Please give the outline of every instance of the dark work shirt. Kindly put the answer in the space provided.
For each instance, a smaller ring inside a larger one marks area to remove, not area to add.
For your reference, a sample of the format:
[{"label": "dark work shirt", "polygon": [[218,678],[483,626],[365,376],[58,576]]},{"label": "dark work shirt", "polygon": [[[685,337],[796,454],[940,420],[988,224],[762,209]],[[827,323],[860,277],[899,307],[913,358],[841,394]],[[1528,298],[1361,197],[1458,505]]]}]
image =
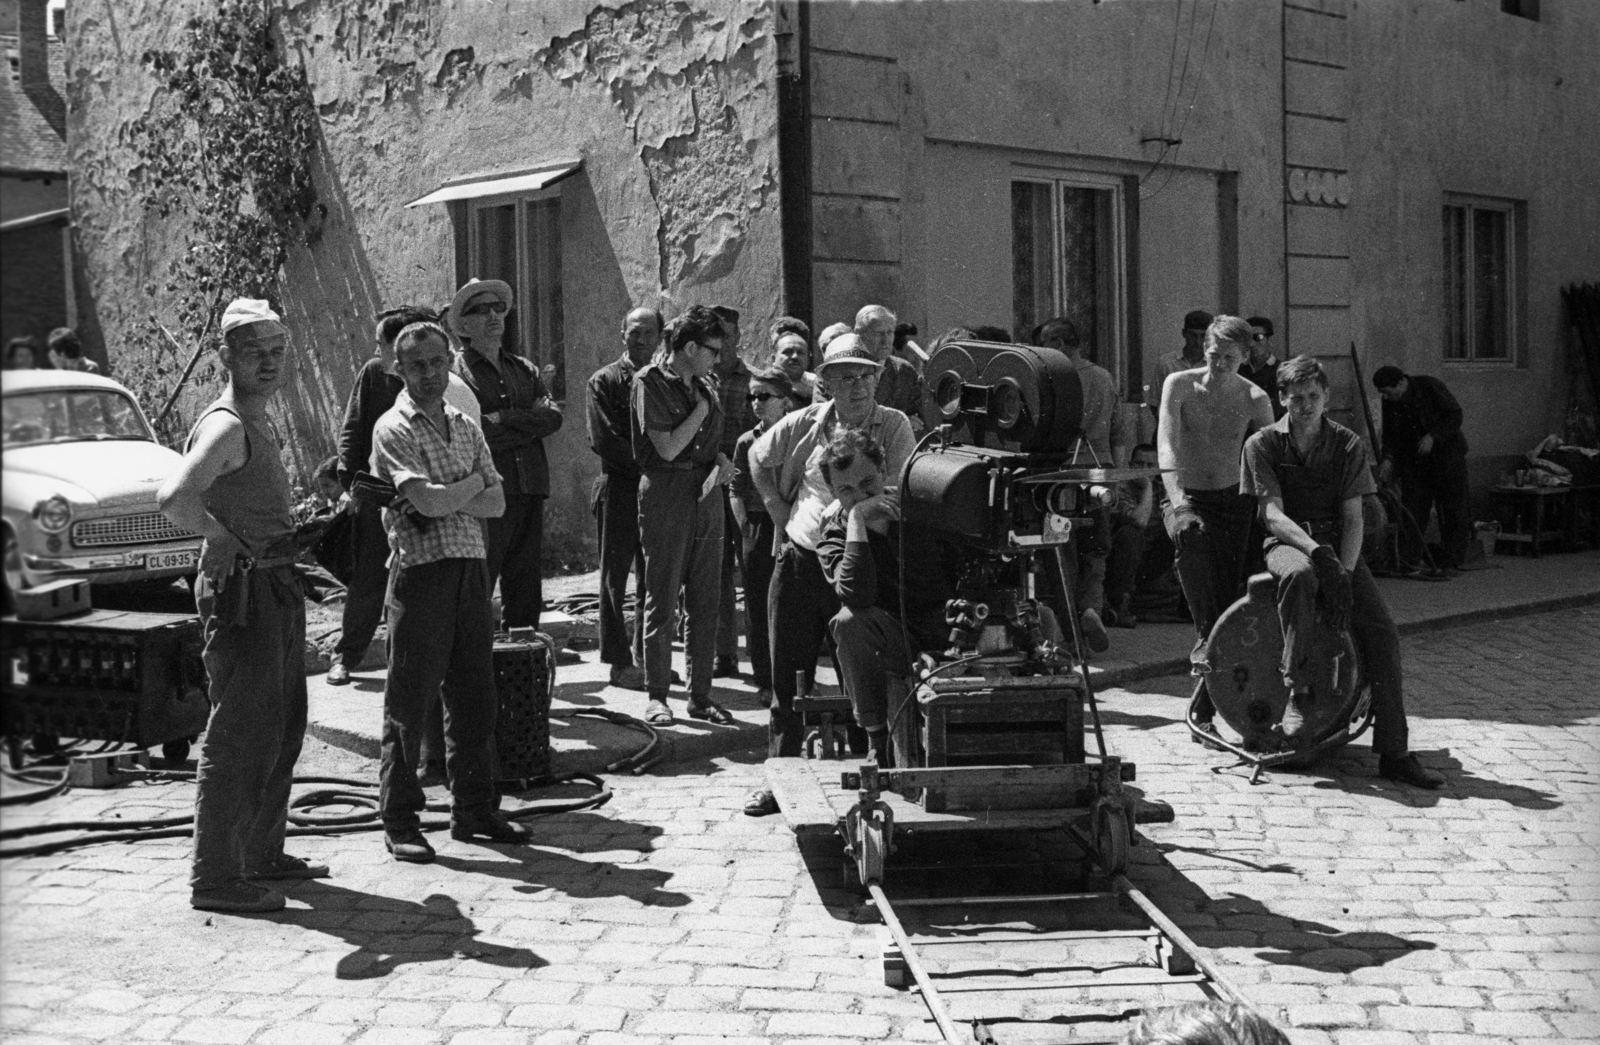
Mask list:
[{"label": "dark work shirt", "polygon": [[743,361],[739,360],[733,370],[716,372],[724,418],[721,452],[731,459],[737,441],[755,422],[755,416],[748,399],[751,373]]},{"label": "dark work shirt", "polygon": [[759,492],[755,489],[749,461],[751,447],[756,439],[765,432],[765,426],[759,423],[738,436],[732,459],[735,470],[730,486],[730,495],[739,499],[744,503],[747,514],[765,516],[769,514]]},{"label": "dark work shirt", "polygon": [[[900,526],[892,522],[886,534],[870,532],[868,542],[848,542],[848,519],[836,503],[825,513],[817,555],[825,575],[843,606],[858,610],[877,607],[899,617],[901,613]],[[946,573],[946,561],[939,543],[914,530],[905,531],[906,562],[913,564],[905,576],[905,605],[907,626],[918,649],[942,648],[948,629],[944,619],[945,603],[954,595],[954,587]]]},{"label": "dark work shirt", "polygon": [[[1255,497],[1272,496],[1282,498],[1284,512],[1293,521],[1339,521],[1344,500],[1377,492],[1363,445],[1356,433],[1323,417],[1322,427],[1308,454],[1302,455],[1294,443],[1288,416],[1254,434],[1245,443],[1242,456],[1240,493]],[[1308,486],[1295,483],[1289,472],[1316,480]]]},{"label": "dark work shirt", "polygon": [[1240,366],[1238,373],[1264,391],[1268,396],[1275,419],[1283,418],[1287,409],[1280,403],[1276,372],[1280,362],[1275,356],[1269,356],[1259,367],[1253,366],[1248,359]]},{"label": "dark work shirt", "polygon": [[[1383,458],[1395,461],[1397,467],[1413,468],[1467,454],[1467,445],[1461,430],[1463,417],[1460,405],[1442,381],[1429,375],[1408,376],[1406,393],[1396,402],[1384,400],[1382,412],[1383,432]],[[1429,454],[1419,457],[1416,446],[1425,434],[1433,437],[1434,445]]]},{"label": "dark work shirt", "polygon": [[[483,412],[482,429],[508,495],[549,496],[549,469],[542,439],[560,429],[564,418],[560,410],[549,402],[545,386],[532,362],[509,351],[499,354],[499,367],[469,347],[464,354],[464,379],[474,393]],[[491,422],[489,414],[498,412],[500,419]]]},{"label": "dark work shirt", "polygon": [[587,420],[591,447],[601,459],[604,474],[637,481],[640,472],[633,448],[639,436],[638,424],[632,409],[632,385],[638,369],[624,352],[621,358],[599,369],[589,378],[588,389]]},{"label": "dark work shirt", "polygon": [[338,477],[342,486],[349,490],[357,472],[369,470],[373,430],[378,419],[392,407],[404,386],[402,380],[388,372],[380,359],[373,357],[363,365],[355,380],[338,440],[339,468]]},{"label": "dark work shirt", "polygon": [[[633,412],[639,428],[635,444],[635,457],[642,472],[686,465],[713,465],[721,451],[723,412],[715,380],[700,379],[691,390],[667,364],[663,362],[646,365],[635,377],[632,393]],[[649,436],[649,432],[672,432],[695,411],[697,398],[705,398],[711,407],[690,444],[672,462],[664,461]]]}]

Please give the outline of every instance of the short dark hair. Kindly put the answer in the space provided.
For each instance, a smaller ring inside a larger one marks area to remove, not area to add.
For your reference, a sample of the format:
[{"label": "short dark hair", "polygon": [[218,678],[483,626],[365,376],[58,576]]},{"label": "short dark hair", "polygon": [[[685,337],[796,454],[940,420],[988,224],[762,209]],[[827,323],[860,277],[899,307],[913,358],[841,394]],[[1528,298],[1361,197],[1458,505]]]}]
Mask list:
[{"label": "short dark hair", "polygon": [[723,321],[714,309],[694,303],[667,324],[665,336],[665,348],[668,353],[679,353],[692,341],[703,345],[710,339],[722,339],[725,335]]},{"label": "short dark hair", "polygon": [[1407,374],[1400,368],[1389,364],[1378,369],[1374,374],[1372,380],[1374,387],[1381,390],[1395,387],[1407,379]]},{"label": "short dark hair", "polygon": [[317,467],[314,473],[314,479],[328,479],[337,481],[340,464],[340,459],[338,455],[332,455],[321,462]]},{"label": "short dark hair", "polygon": [[1130,457],[1142,453],[1149,453],[1153,454],[1158,453],[1158,448],[1153,443],[1142,443],[1135,446],[1131,452]]},{"label": "short dark hair", "polygon": [[1258,327],[1262,328],[1267,336],[1271,336],[1275,335],[1275,327],[1272,320],[1266,317],[1258,316],[1248,317],[1246,321],[1251,327]]},{"label": "short dark hair", "polygon": [[1248,322],[1236,316],[1218,314],[1208,326],[1205,334],[1204,347],[1209,349],[1221,342],[1228,342],[1239,346],[1242,351],[1247,351],[1253,337],[1253,333]]},{"label": "short dark hair", "polygon": [[737,309],[727,306],[720,305],[712,307],[712,311],[726,324],[738,325],[740,321],[740,314]]},{"label": "short dark hair", "polygon": [[50,351],[58,353],[69,358],[79,358],[82,353],[81,342],[78,335],[72,328],[66,327],[53,329],[48,337],[48,346]]},{"label": "short dark hair", "polygon": [[1329,382],[1325,371],[1318,360],[1308,355],[1302,355],[1285,361],[1279,365],[1276,373],[1277,383],[1280,392],[1285,391],[1295,384],[1313,381],[1326,391],[1329,387]]},{"label": "short dark hair", "polygon": [[918,335],[918,329],[916,324],[907,322],[901,322],[896,325],[893,344],[896,350],[902,349],[909,339]]},{"label": "short dark hair", "polygon": [[1006,344],[1012,341],[1011,333],[1003,328],[992,325],[982,325],[971,328],[973,337],[978,340]]},{"label": "short dark hair", "polygon": [[404,326],[395,336],[393,345],[397,360],[403,348],[410,347],[425,338],[436,337],[442,341],[448,350],[453,346],[448,334],[439,323],[429,320],[420,320]]},{"label": "short dark hair", "polygon": [[783,334],[792,333],[797,334],[804,338],[809,344],[811,336],[810,328],[803,320],[790,316],[781,316],[773,322],[769,330],[769,341],[774,344]]},{"label": "short dark hair", "polygon": [[420,305],[408,304],[382,311],[375,316],[375,335],[383,344],[392,346],[403,329],[411,325],[424,322],[439,324],[440,316],[432,310]]},{"label": "short dark hair", "polygon": [[773,366],[752,371],[749,379],[751,383],[760,382],[770,385],[779,390],[781,394],[790,399],[795,398],[795,390],[792,382],[788,375],[780,368]]},{"label": "short dark hair", "polygon": [[1069,318],[1057,316],[1047,320],[1038,326],[1038,339],[1039,347],[1047,347],[1051,341],[1059,339],[1065,348],[1075,348],[1082,342],[1076,325]]},{"label": "short dark hair", "polygon": [[850,467],[857,455],[862,455],[882,470],[885,466],[885,454],[881,446],[864,429],[840,428],[827,445],[820,461],[820,468],[825,481],[830,482],[834,468],[843,469]]},{"label": "short dark hair", "polygon": [[41,350],[36,338],[26,335],[11,338],[6,344],[5,353],[5,361],[8,366],[14,362],[16,353],[22,349],[28,349],[34,357],[34,367],[39,368],[48,368],[48,360]]},{"label": "short dark hair", "polygon": [[1182,329],[1186,331],[1194,329],[1203,331],[1210,326],[1214,318],[1211,313],[1202,309],[1197,309],[1187,312],[1184,318]]}]

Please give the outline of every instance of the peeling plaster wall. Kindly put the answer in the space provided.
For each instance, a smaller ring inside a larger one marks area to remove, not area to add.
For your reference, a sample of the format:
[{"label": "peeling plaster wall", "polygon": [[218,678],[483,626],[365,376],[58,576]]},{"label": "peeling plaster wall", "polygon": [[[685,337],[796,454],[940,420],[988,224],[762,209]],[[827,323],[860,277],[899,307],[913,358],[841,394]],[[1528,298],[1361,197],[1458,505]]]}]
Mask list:
[{"label": "peeling plaster wall", "polygon": [[[557,157],[582,156],[582,171],[561,183],[567,423],[546,445],[554,466],[546,548],[568,560],[594,544],[586,492],[599,466],[587,446],[582,388],[587,375],[620,353],[620,317],[635,304],[656,305],[670,316],[691,302],[733,305],[746,315],[745,330],[762,331],[779,310],[781,278],[772,3],[722,0],[601,6],[586,2],[497,3],[309,0],[287,5],[280,23],[288,49],[306,68],[321,126],[321,146],[315,158],[319,193],[329,212],[315,245],[295,247],[287,264],[283,306],[303,353],[284,413],[301,470],[329,453],[355,370],[371,351],[369,317],[380,307],[411,300],[443,305],[457,284],[453,227],[445,206],[403,207],[452,176],[526,168]],[[141,213],[127,177],[126,125],[153,102],[154,84],[137,63],[143,50],[172,46],[195,4],[166,0],[82,0],[71,7],[69,84],[75,170],[74,206],[93,275],[91,288],[115,364],[120,332],[148,314],[177,230]]]}]

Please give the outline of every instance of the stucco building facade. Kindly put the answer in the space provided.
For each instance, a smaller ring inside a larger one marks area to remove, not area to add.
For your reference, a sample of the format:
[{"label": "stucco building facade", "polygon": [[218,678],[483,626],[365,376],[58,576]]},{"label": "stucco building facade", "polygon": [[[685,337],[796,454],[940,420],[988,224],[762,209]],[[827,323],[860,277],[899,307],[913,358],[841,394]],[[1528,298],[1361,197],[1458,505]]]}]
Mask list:
[{"label": "stucco building facade", "polygon": [[[283,276],[283,303],[304,352],[285,410],[301,468],[327,453],[356,367],[371,352],[368,316],[399,301],[443,302],[467,276],[501,276],[519,287],[518,346],[558,370],[569,421],[552,441],[551,545],[572,554],[593,543],[586,492],[597,469],[583,430],[582,379],[620,352],[619,320],[631,305],[731,304],[745,314],[746,356],[761,359],[769,319],[789,311],[822,328],[870,301],[888,303],[930,337],[953,325],[1027,326],[1059,311],[1076,317],[1131,400],[1140,398],[1190,308],[1272,316],[1281,352],[1325,356],[1338,384],[1335,406],[1355,418],[1348,345],[1357,343],[1369,372],[1385,362],[1444,377],[1462,400],[1479,484],[1561,420],[1573,391],[1559,287],[1600,272],[1600,62],[1600,10],[1576,0],[1475,0],[1230,2],[751,2],[343,3],[303,0],[280,15],[284,43],[307,70],[322,135],[314,163],[327,216],[314,243],[296,246]],[[75,4],[68,14],[74,217],[90,261],[93,307],[109,338],[161,308],[145,289],[172,247],[170,233],[139,208],[118,131],[153,101],[154,84],[135,59],[146,48],[172,46],[188,5],[146,2],[136,5]]]}]

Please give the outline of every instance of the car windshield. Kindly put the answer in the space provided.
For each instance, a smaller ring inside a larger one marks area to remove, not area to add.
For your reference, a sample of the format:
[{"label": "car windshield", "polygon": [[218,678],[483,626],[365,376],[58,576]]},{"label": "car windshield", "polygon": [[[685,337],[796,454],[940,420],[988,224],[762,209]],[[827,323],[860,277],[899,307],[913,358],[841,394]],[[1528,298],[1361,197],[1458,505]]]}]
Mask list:
[{"label": "car windshield", "polygon": [[81,441],[124,440],[155,441],[131,399],[125,394],[110,390],[42,390],[35,392],[6,395],[0,408],[0,424],[3,428],[3,445],[7,448],[41,444]]}]

